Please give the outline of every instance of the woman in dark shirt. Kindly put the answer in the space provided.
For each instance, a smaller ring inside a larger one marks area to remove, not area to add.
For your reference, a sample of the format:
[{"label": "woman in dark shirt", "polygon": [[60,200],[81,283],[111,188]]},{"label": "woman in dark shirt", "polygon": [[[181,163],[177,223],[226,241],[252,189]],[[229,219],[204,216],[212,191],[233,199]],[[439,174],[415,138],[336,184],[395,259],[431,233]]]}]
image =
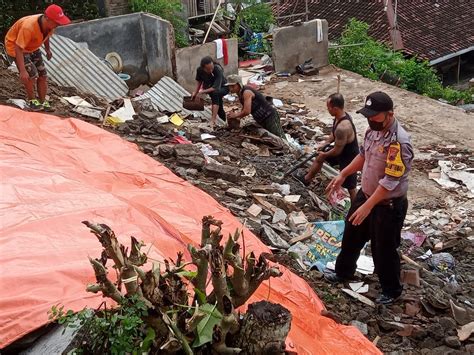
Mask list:
[{"label": "woman in dark shirt", "polygon": [[[195,91],[192,96],[193,100],[198,94],[207,94],[211,97],[212,105],[211,128],[213,129],[218,115],[222,120],[226,121],[226,115],[223,106],[223,97],[229,93],[229,88],[225,86],[226,82],[223,69],[218,63],[215,63],[211,57],[203,57],[200,66],[197,70],[196,75],[197,86]],[[203,90],[201,92],[200,90],[202,86]]]}]

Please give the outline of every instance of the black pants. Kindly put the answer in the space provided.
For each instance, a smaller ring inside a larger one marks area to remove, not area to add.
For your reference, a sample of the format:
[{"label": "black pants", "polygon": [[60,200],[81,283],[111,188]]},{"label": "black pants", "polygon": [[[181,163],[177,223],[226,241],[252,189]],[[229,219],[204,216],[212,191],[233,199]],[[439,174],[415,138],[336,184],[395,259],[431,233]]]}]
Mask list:
[{"label": "black pants", "polygon": [[213,105],[218,105],[219,107],[218,111],[218,115],[222,120],[226,121],[226,116],[225,111],[223,105],[223,97],[229,94],[229,88],[227,87],[221,87],[221,88],[210,93],[209,94],[210,97]]},{"label": "black pants", "polygon": [[362,191],[363,190],[359,190],[352,204],[346,219],[341,251],[336,260],[336,273],[339,277],[346,278],[351,278],[354,274],[356,270],[356,263],[362,249],[367,241],[371,240],[371,247],[375,268],[375,272],[378,276],[384,294],[393,297],[398,297],[401,293],[403,288],[400,282],[400,257],[397,250],[400,244],[401,231],[406,214],[408,205],[408,200],[404,197],[393,199],[390,204],[375,206],[361,225],[355,226],[348,220],[349,216],[359,208],[367,199]]}]

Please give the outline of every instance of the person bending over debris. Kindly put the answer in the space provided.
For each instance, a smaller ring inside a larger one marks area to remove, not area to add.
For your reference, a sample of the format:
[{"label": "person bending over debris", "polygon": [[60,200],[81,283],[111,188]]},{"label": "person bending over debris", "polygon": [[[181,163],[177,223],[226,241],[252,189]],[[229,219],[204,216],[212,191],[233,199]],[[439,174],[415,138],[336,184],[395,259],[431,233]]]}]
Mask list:
[{"label": "person bending over debris", "polygon": [[[6,51],[11,60],[15,62],[19,72],[20,79],[26,90],[29,108],[34,111],[41,111],[39,110],[52,111],[49,102],[45,100],[48,87],[47,80],[47,74],[40,48],[44,44],[48,60],[52,59],[52,53],[50,49],[49,39],[57,26],[70,24],[70,20],[59,6],[54,4],[47,7],[44,14],[40,14],[28,16],[19,19],[8,31],[5,38],[5,45]],[[36,98],[35,89],[35,82],[37,87],[38,99]]]},{"label": "person bending over debris", "polygon": [[[229,93],[229,89],[225,86],[226,82],[223,69],[220,64],[214,62],[212,58],[208,56],[201,59],[200,67],[197,69],[196,76],[197,86],[195,91],[192,95],[193,100],[198,94],[207,94],[211,97],[212,105],[211,128],[213,129],[216,123],[217,115],[223,120],[226,121],[226,114],[223,105],[223,97]],[[203,91],[200,91],[202,85]]]},{"label": "person bending over debris", "polygon": [[360,154],[336,177],[331,181],[327,188],[328,194],[339,189],[346,177],[362,169],[362,188],[358,192],[347,215],[341,251],[336,260],[335,272],[325,272],[325,278],[331,282],[341,282],[352,278],[356,270],[356,264],[361,250],[367,241],[371,241],[372,256],[382,289],[382,293],[375,301],[380,304],[391,304],[402,294],[402,287],[400,280],[400,259],[397,249],[400,245],[401,231],[407,210],[408,175],[414,155],[409,136],[394,117],[392,99],[384,92],[376,92],[369,95],[365,102],[365,107],[357,112],[367,117],[369,125]]},{"label": "person bending over debris", "polygon": [[[328,139],[318,146],[319,153],[309,170],[306,174],[296,175],[297,179],[301,181],[304,185],[308,186],[316,174],[320,172],[324,162],[326,162],[332,166],[338,165],[341,171],[348,166],[359,153],[359,148],[357,140],[357,135],[355,127],[349,114],[344,111],[344,97],[340,94],[336,93],[329,96],[326,103],[328,112],[334,117],[332,131]],[[353,173],[346,178],[342,186],[347,189],[352,201],[355,197],[357,184],[357,173]],[[335,141],[334,147],[327,151],[323,151],[326,146]]]},{"label": "person bending over debris", "polygon": [[270,132],[284,139],[285,139],[284,133],[281,126],[280,119],[277,111],[267,100],[261,93],[250,87],[243,85],[241,77],[237,75],[230,75],[227,79],[227,86],[229,86],[231,94],[232,93],[238,94],[239,99],[243,107],[240,112],[232,112],[227,115],[228,121],[235,120],[241,121],[239,120],[251,114],[257,123]]}]

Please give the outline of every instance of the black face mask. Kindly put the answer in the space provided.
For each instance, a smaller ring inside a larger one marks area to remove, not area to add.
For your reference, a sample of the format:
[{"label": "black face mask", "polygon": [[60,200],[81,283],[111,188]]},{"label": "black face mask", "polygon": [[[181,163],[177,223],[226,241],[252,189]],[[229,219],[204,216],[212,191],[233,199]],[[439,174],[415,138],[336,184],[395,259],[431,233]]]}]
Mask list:
[{"label": "black face mask", "polygon": [[381,131],[385,128],[384,124],[387,118],[387,116],[386,114],[384,121],[380,122],[372,121],[369,119],[367,119],[368,121],[369,126],[371,130],[376,131]]}]

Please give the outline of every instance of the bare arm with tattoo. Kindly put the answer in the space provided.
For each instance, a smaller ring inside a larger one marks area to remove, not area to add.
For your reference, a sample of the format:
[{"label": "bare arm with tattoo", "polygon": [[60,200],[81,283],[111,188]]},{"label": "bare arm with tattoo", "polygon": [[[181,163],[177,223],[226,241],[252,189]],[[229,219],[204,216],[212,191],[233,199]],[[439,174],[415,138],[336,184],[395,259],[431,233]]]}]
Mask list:
[{"label": "bare arm with tattoo", "polygon": [[335,145],[332,149],[327,152],[319,154],[318,159],[321,161],[323,161],[330,157],[335,157],[341,154],[345,146],[350,140],[353,131],[352,126],[349,121],[342,121],[337,127],[335,131],[334,137]]}]

